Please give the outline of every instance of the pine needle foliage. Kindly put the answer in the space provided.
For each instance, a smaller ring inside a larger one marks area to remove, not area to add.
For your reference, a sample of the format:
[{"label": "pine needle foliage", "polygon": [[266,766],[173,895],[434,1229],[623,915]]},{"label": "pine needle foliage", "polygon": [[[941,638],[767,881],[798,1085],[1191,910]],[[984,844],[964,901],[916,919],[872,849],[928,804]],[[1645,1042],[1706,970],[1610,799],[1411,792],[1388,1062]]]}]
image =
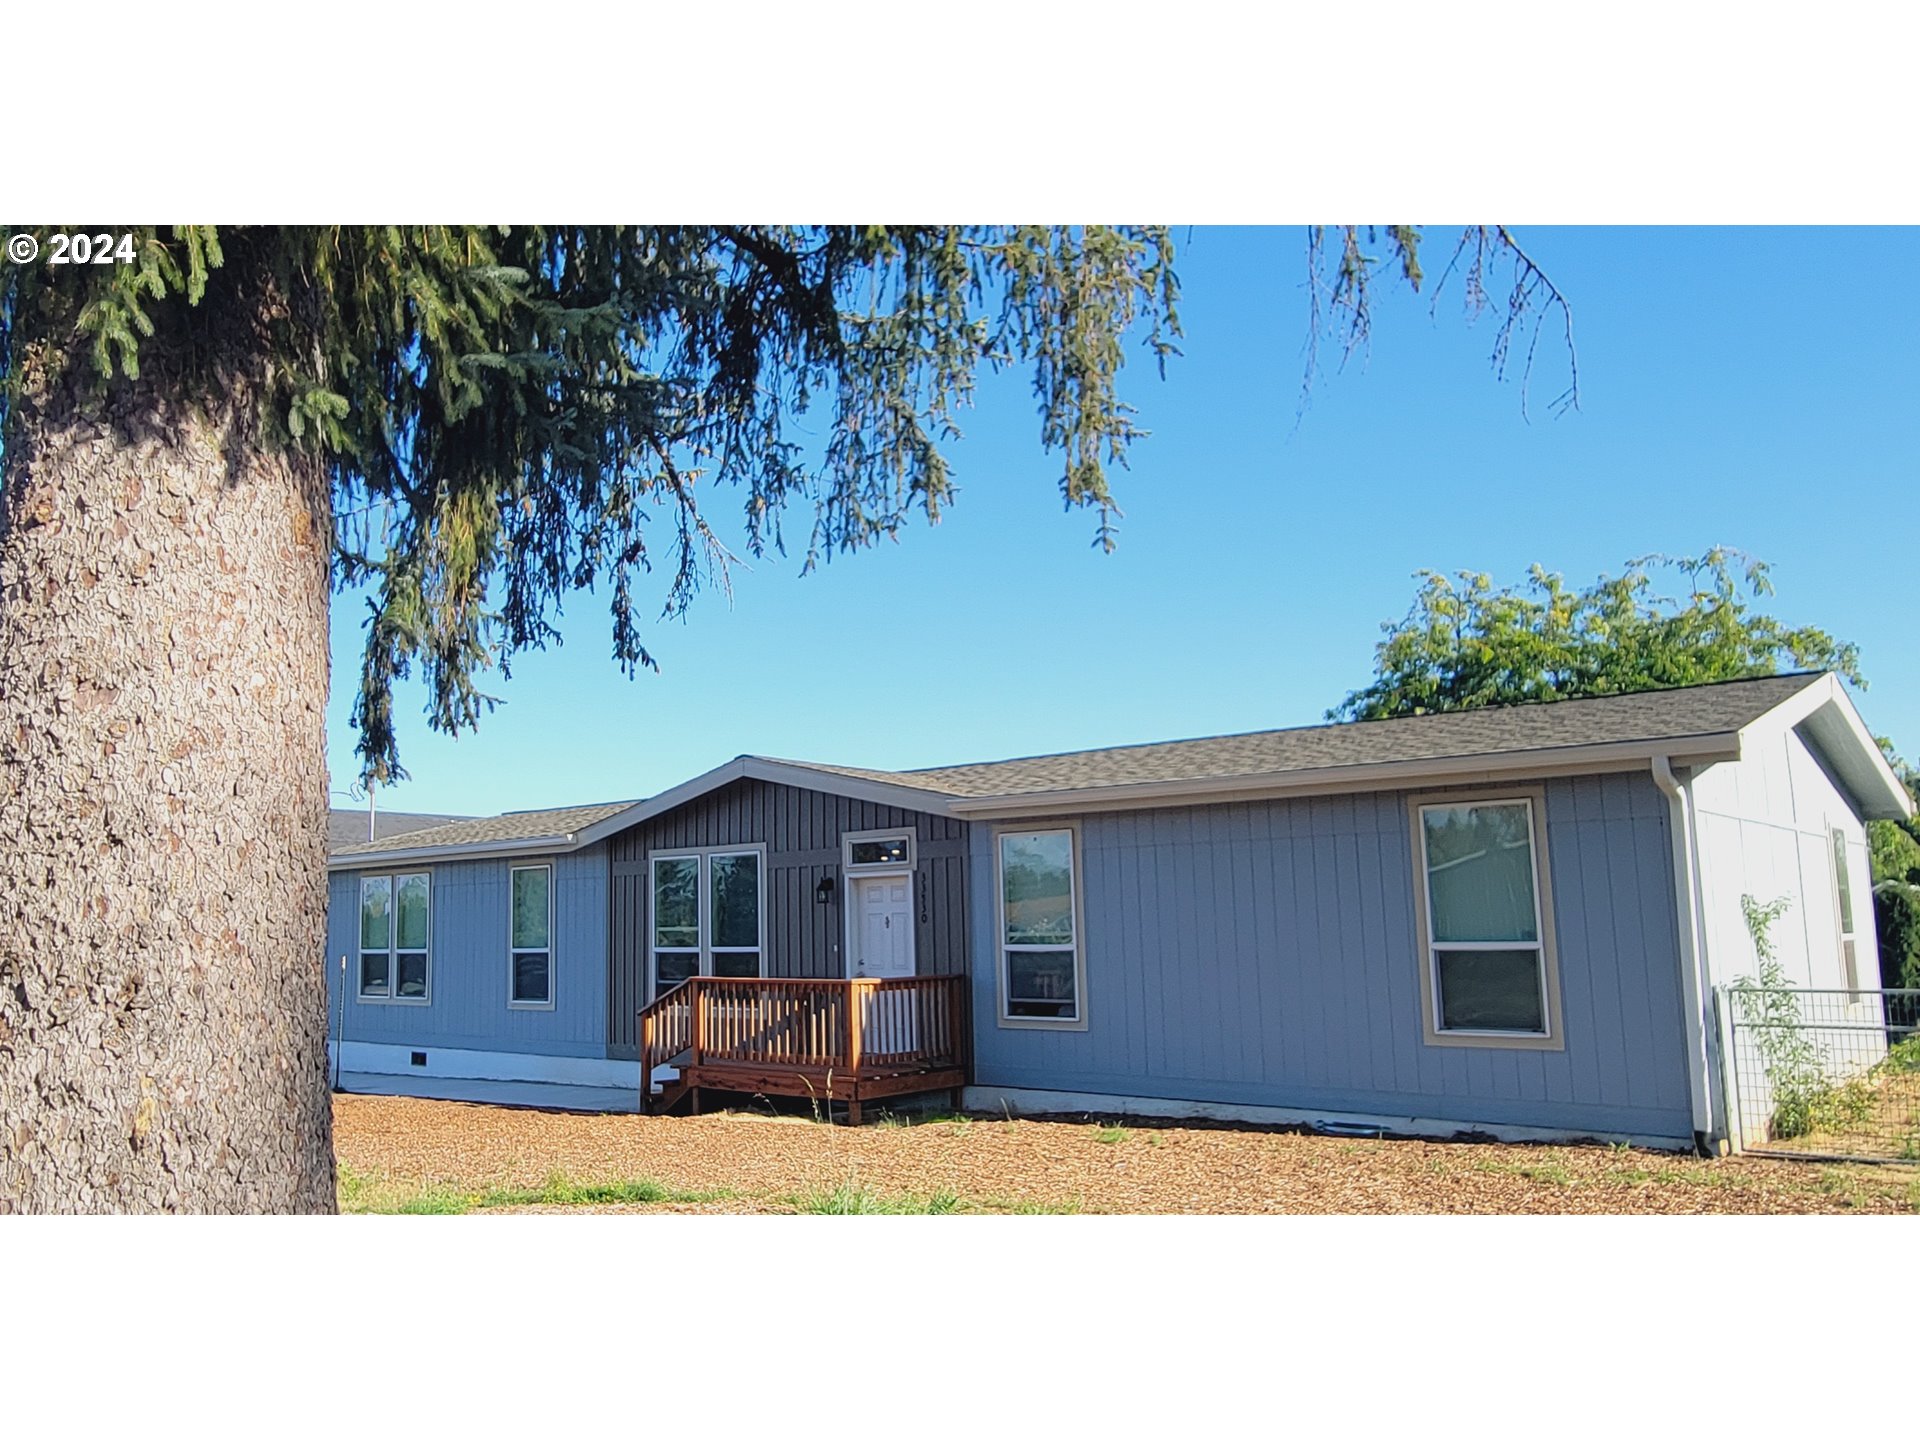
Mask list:
[{"label": "pine needle foliage", "polygon": [[[558,638],[553,620],[568,591],[604,586],[613,610],[613,659],[628,672],[651,664],[635,602],[636,575],[660,572],[665,615],[677,615],[731,559],[700,500],[731,488],[743,504],[746,549],[786,551],[782,520],[796,501],[812,512],[806,566],[892,535],[915,513],[936,521],[955,491],[945,455],[980,368],[1029,367],[1045,446],[1062,457],[1062,500],[1097,515],[1096,542],[1111,549],[1118,512],[1109,479],[1140,432],[1117,387],[1128,337],[1138,330],[1156,362],[1173,355],[1179,331],[1172,241],[1164,227],[331,227],[236,231],[185,226],[137,228],[133,265],[10,269],[0,353],[9,384],[26,369],[83,370],[100,393],[137,380],[157,334],[193,332],[192,318],[244,267],[285,300],[284,323],[267,325],[257,364],[261,435],[322,457],[335,483],[337,582],[372,587],[356,721],[368,778],[400,776],[391,712],[393,683],[420,667],[436,727],[465,729],[492,703],[475,685],[482,670]],[[807,444],[796,422],[824,413],[824,443]],[[185,369],[208,388],[225,382],[223,364]]]},{"label": "pine needle foliage", "polygon": [[[716,495],[736,500],[747,554],[787,553],[786,518],[805,514],[804,568],[896,535],[916,515],[936,522],[957,491],[947,454],[982,369],[1029,373],[1043,446],[1059,458],[1062,503],[1093,512],[1095,546],[1111,551],[1120,514],[1110,480],[1142,432],[1118,387],[1130,343],[1139,342],[1162,371],[1180,339],[1173,237],[1163,226],[302,226],[53,227],[133,233],[134,263],[0,271],[0,447],[6,446],[22,385],[83,384],[101,401],[145,383],[171,403],[244,395],[257,410],[256,442],[314,456],[332,479],[335,583],[370,594],[354,721],[366,781],[401,778],[391,704],[395,683],[420,672],[434,728],[460,732],[496,702],[477,687],[485,670],[560,639],[554,621],[571,591],[602,590],[612,607],[612,659],[628,674],[655,664],[642,638],[641,583],[664,619],[678,615],[735,560],[710,514]],[[1309,232],[1312,329],[1366,344],[1376,281],[1421,288],[1420,226],[1346,226]],[[1469,314],[1484,307],[1492,265],[1512,274],[1493,355],[1500,372],[1512,339],[1556,311],[1572,324],[1567,304],[1503,227],[1468,227],[1447,270],[1463,274]]]}]

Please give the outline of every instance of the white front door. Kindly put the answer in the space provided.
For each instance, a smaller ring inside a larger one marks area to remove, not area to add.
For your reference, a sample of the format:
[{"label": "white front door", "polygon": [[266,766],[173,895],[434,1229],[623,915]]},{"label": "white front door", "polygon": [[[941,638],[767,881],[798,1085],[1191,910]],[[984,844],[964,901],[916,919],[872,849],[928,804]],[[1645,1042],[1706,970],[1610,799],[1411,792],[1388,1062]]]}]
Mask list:
[{"label": "white front door", "polygon": [[[852,974],[856,978],[882,979],[909,978],[915,974],[911,874],[854,877]],[[871,1057],[914,1051],[918,1028],[915,1008],[918,997],[910,991],[889,991],[865,995],[862,1004],[863,1055]]]},{"label": "white front door", "polygon": [[879,876],[863,876],[854,878],[853,938],[850,972],[854,978],[901,978],[915,975],[915,963],[910,874]]}]

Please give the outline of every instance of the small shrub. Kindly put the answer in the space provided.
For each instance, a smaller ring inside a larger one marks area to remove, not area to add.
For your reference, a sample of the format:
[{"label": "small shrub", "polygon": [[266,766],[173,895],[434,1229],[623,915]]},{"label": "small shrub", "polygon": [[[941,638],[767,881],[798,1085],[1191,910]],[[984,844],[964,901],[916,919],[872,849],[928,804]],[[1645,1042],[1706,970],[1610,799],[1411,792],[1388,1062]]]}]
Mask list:
[{"label": "small shrub", "polygon": [[1094,1138],[1097,1143],[1110,1145],[1120,1143],[1126,1140],[1130,1133],[1126,1126],[1120,1125],[1096,1127]]},{"label": "small shrub", "polygon": [[1770,938],[1771,925],[1791,906],[1786,896],[1762,905],[1750,895],[1742,895],[1742,908],[1758,959],[1758,982],[1744,976],[1730,988],[1742,1021],[1750,1027],[1770,1089],[1773,1107],[1768,1126],[1771,1139],[1790,1139],[1810,1134],[1831,1109],[1832,1088],[1827,1080],[1821,1050],[1805,1033],[1798,999],[1779,962]]}]

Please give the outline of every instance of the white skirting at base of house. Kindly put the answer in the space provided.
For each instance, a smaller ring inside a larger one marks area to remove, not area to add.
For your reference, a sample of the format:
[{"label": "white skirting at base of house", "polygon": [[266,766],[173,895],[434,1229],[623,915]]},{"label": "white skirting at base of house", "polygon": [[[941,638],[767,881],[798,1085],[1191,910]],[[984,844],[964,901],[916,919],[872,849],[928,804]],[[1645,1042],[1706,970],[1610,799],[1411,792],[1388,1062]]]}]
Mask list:
[{"label": "white skirting at base of house", "polygon": [[1032,1115],[1105,1114],[1173,1119],[1210,1119],[1248,1124],[1299,1126],[1334,1126],[1353,1131],[1369,1130],[1396,1136],[1447,1139],[1465,1133],[1511,1142],[1564,1142],[1597,1140],[1655,1149],[1690,1150],[1691,1144],[1671,1137],[1565,1130],[1521,1125],[1487,1124],[1419,1117],[1304,1110],[1232,1103],[987,1086],[967,1086],[961,1099],[965,1110]]},{"label": "white skirting at base of house", "polygon": [[525,1082],[638,1092],[640,1081],[640,1062],[591,1057],[575,1057],[363,1042],[329,1043],[329,1062],[338,1064],[341,1071],[362,1074]]}]

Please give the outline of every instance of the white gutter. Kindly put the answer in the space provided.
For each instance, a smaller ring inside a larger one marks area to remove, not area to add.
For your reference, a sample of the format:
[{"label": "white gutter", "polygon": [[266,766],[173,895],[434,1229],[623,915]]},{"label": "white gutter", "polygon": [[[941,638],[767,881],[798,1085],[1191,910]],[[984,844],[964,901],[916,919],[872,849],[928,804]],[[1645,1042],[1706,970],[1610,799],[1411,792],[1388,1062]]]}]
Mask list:
[{"label": "white gutter", "polygon": [[1696,840],[1690,788],[1677,778],[1667,754],[1653,756],[1650,768],[1655,785],[1668,797],[1683,995],[1686,1007],[1686,1042],[1692,1123],[1697,1143],[1705,1144],[1712,1138],[1711,1062],[1707,1017],[1710,989],[1703,981],[1704,941],[1701,934],[1698,898]]}]

